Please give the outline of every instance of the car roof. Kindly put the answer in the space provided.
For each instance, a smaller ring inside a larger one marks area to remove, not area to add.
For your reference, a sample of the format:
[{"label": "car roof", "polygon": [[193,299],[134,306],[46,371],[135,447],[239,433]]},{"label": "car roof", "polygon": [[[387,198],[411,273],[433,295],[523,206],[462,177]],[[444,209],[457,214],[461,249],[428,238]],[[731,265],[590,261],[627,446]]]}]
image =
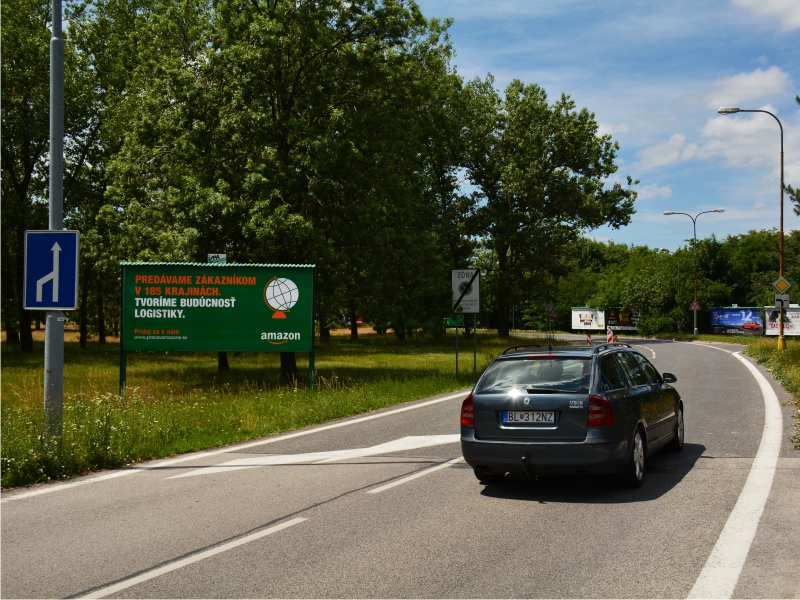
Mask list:
[{"label": "car roof", "polygon": [[544,347],[534,344],[513,346],[505,349],[496,359],[513,359],[517,358],[534,357],[537,355],[562,356],[590,357],[610,350],[619,349],[633,349],[629,344],[618,342],[613,342],[609,343],[602,343],[597,345],[561,346]]}]

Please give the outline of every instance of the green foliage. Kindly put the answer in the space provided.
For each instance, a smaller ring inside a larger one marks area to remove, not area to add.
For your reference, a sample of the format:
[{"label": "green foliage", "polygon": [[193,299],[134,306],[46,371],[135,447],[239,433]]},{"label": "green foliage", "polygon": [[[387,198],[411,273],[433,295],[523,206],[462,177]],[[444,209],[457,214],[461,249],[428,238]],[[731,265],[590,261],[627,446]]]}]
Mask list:
[{"label": "green foliage", "polygon": [[598,136],[595,116],[586,109],[576,110],[575,104],[566,94],[550,105],[543,88],[513,80],[502,98],[494,88],[492,78],[471,81],[467,87],[473,109],[466,165],[470,179],[479,189],[475,197],[481,201],[474,218],[478,232],[487,238],[487,285],[496,304],[497,326],[501,335],[508,335],[508,319],[511,306],[550,279],[563,273],[568,246],[578,240],[581,232],[607,223],[615,228],[629,223],[636,192],[617,183],[607,188],[605,179],[616,172],[615,158],[618,147],[609,136]]},{"label": "green foliage", "polygon": [[800,450],[800,343],[794,339],[788,339],[786,350],[778,353],[775,339],[762,339],[748,346],[745,352],[754,358],[775,376],[783,386],[794,398],[790,400],[798,411],[793,415],[795,432],[791,438],[796,450]]}]

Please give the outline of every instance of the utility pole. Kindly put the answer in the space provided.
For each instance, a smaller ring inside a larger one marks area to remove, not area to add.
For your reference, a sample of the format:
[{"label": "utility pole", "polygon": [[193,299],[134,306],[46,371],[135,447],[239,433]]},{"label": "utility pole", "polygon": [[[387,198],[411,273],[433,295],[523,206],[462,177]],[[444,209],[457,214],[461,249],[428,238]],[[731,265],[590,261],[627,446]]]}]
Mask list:
[{"label": "utility pole", "polygon": [[[63,146],[64,86],[64,49],[62,35],[62,0],[52,0],[52,35],[50,41],[50,147],[49,184],[49,231],[59,231],[63,230]],[[44,407],[48,435],[60,437],[62,429],[64,352],[64,316],[61,310],[49,310],[46,316],[44,363]]]}]

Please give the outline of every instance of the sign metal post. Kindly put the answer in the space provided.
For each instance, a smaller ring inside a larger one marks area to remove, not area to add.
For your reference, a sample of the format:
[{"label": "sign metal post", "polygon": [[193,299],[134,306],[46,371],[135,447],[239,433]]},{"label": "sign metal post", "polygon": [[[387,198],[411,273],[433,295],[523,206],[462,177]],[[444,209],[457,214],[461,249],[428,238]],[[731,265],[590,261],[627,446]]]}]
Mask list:
[{"label": "sign metal post", "polygon": [[458,315],[474,314],[473,341],[473,374],[476,374],[477,356],[477,337],[476,333],[477,315],[480,311],[480,269],[455,269],[451,271],[452,295],[453,300],[452,312],[456,314],[456,374],[458,378]]}]

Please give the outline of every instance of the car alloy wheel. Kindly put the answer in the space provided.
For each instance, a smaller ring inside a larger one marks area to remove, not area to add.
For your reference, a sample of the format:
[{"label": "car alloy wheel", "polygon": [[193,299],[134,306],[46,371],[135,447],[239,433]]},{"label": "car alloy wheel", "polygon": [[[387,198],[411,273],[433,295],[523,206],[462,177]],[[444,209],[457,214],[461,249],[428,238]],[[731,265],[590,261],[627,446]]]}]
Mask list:
[{"label": "car alloy wheel", "polygon": [[669,448],[674,452],[678,452],[682,451],[684,445],[685,429],[683,412],[683,408],[681,404],[676,413],[675,435],[670,443]]},{"label": "car alloy wheel", "polygon": [[637,488],[641,486],[644,478],[645,468],[645,452],[642,432],[641,428],[637,428],[633,438],[629,462],[621,476],[622,483],[626,486],[632,488]]}]

